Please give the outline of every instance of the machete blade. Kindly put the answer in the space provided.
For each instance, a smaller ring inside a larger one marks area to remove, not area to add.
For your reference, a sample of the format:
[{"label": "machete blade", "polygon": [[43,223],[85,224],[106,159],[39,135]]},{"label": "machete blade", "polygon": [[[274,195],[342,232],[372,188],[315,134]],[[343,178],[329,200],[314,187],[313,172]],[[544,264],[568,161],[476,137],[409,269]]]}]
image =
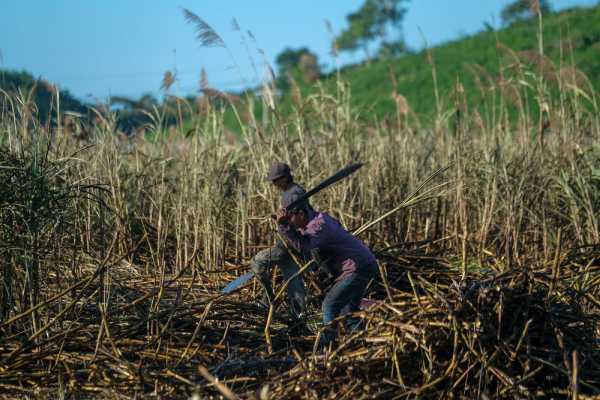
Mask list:
[{"label": "machete blade", "polygon": [[287,206],[285,209],[289,211],[292,210],[297,206],[315,194],[339,181],[352,174],[364,165],[361,163],[355,163],[347,166],[337,172],[333,175],[323,181]]},{"label": "machete blade", "polygon": [[248,282],[254,277],[254,273],[252,272],[247,272],[234,280],[224,287],[221,291],[222,294],[227,294],[232,292],[239,288]]}]

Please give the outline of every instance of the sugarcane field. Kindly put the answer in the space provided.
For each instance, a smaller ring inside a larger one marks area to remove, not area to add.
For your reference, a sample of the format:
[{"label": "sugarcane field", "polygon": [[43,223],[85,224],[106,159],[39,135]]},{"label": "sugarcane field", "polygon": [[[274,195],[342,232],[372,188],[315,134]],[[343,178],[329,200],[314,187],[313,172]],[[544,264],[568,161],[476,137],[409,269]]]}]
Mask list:
[{"label": "sugarcane field", "polygon": [[[595,0],[438,1],[374,0],[335,2],[193,3],[60,1],[27,5],[9,2],[0,7],[0,94],[0,399],[600,399],[600,4]],[[28,33],[17,26],[27,20],[38,29]]]}]

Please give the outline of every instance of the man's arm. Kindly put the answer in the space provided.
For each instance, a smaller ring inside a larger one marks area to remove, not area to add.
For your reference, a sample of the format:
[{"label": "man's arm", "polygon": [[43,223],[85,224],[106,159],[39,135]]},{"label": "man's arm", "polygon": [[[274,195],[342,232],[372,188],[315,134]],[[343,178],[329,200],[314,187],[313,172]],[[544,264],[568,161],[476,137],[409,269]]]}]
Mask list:
[{"label": "man's arm", "polygon": [[277,227],[278,231],[284,238],[289,245],[298,252],[302,253],[303,249],[307,243],[306,238],[302,237],[297,231],[288,225],[289,216],[285,210],[281,209],[276,213]]},{"label": "man's arm", "polygon": [[[306,192],[302,187],[294,183],[293,186],[282,194],[281,203],[281,208],[285,208],[294,202],[305,194]],[[309,204],[308,200],[304,203],[308,206]]]}]

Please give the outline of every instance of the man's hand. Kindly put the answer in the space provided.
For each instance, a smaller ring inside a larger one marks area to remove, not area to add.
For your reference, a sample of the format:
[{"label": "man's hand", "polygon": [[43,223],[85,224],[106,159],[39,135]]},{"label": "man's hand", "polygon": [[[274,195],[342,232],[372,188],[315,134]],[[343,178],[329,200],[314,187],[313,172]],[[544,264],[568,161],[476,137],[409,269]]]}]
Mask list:
[{"label": "man's hand", "polygon": [[281,209],[277,211],[276,216],[276,220],[279,225],[283,225],[287,223],[289,220],[290,216],[288,212],[284,209]]}]

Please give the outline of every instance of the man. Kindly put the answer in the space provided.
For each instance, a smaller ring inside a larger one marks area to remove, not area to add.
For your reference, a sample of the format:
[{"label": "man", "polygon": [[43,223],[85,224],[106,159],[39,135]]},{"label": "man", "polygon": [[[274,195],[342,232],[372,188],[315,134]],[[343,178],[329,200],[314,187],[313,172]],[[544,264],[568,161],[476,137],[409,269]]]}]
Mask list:
[{"label": "man", "polygon": [[[251,268],[266,292],[261,304],[266,306],[274,299],[274,295],[270,280],[270,271],[273,265],[279,266],[283,276],[286,281],[299,271],[299,266],[295,263],[288,250],[288,246],[282,240],[278,239],[273,247],[261,251],[255,255],[251,261]],[[285,208],[306,192],[302,187],[295,183],[289,167],[287,164],[279,162],[272,165],[270,168],[266,179],[272,183],[281,193],[281,207]],[[302,278],[299,276],[291,280],[287,288],[287,299],[290,307],[290,311],[294,317],[298,317],[305,311],[305,288]],[[301,205],[308,209],[312,209],[307,200]],[[280,225],[279,230],[283,229]]]},{"label": "man", "polygon": [[361,300],[369,282],[377,276],[378,270],[376,258],[367,246],[343,228],[339,222],[325,213],[319,213],[308,207],[300,206],[294,210],[278,210],[277,219],[281,232],[292,246],[306,257],[317,252],[321,259],[327,259],[329,268],[336,276],[336,282],[328,292],[322,304],[323,320],[325,328],[320,345],[326,347],[334,340],[336,330],[332,322],[339,316],[359,310]]}]

